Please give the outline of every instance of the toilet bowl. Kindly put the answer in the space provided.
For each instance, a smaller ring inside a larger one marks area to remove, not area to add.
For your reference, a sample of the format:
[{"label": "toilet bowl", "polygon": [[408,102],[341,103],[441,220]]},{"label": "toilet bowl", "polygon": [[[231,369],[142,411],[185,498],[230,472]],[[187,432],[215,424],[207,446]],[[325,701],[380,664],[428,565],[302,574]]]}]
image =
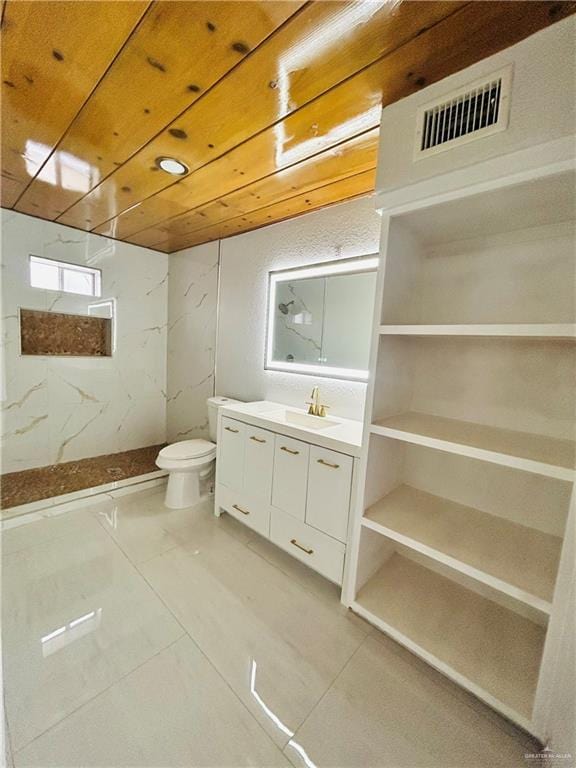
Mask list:
[{"label": "toilet bowl", "polygon": [[156,464],[159,468],[169,470],[169,475],[165,501],[167,508],[178,509],[192,506],[200,501],[200,479],[210,472],[216,456],[216,445],[206,440],[199,439],[176,442],[162,449],[157,457]]},{"label": "toilet bowl", "polygon": [[165,506],[172,509],[180,509],[194,505],[200,501],[200,483],[213,469],[216,456],[217,417],[218,409],[228,404],[241,402],[226,397],[217,396],[208,398],[207,403],[209,421],[209,435],[211,440],[195,439],[177,442],[167,446],[161,450],[156,460],[156,465],[161,469],[167,470],[169,474],[165,500]]}]

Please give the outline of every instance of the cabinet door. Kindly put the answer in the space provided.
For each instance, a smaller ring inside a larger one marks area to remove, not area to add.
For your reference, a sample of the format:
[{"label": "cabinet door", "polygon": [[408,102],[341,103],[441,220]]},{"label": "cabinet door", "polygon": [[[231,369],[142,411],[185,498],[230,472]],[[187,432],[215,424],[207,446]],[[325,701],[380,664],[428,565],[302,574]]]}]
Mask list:
[{"label": "cabinet door", "polygon": [[347,540],[348,518],[349,512],[353,461],[352,457],[336,452],[315,446],[311,446],[310,451],[309,472],[306,515],[306,522],[312,526],[343,542]]},{"label": "cabinet door", "polygon": [[309,445],[300,441],[280,435],[276,435],[275,444],[274,466],[272,496],[272,505],[288,513],[301,520],[305,518],[309,449]]},{"label": "cabinet door", "polygon": [[269,504],[271,499],[272,480],[274,457],[274,433],[246,424],[245,443],[244,490],[253,497],[261,499]]},{"label": "cabinet door", "polygon": [[219,507],[244,524],[256,531],[261,535],[268,538],[270,533],[270,504],[261,500],[248,495],[243,491],[238,491],[227,488],[221,485],[217,485],[217,503]]},{"label": "cabinet door", "polygon": [[221,423],[220,438],[217,448],[217,470],[218,482],[232,489],[241,490],[243,486],[245,442],[246,425],[228,417],[222,417]]}]

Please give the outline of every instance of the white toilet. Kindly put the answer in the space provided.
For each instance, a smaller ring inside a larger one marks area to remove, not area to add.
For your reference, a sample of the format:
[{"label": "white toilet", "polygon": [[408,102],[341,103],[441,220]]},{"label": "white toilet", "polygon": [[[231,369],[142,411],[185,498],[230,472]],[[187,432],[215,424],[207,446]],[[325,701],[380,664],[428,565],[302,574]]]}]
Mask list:
[{"label": "white toilet", "polygon": [[200,500],[200,479],[207,476],[211,472],[216,456],[217,418],[219,408],[227,404],[241,402],[229,398],[217,396],[207,399],[209,423],[209,433],[210,441],[202,439],[194,439],[177,442],[167,446],[161,450],[156,460],[156,466],[169,471],[169,475],[165,501],[165,506],[172,509],[179,509],[192,506]]}]

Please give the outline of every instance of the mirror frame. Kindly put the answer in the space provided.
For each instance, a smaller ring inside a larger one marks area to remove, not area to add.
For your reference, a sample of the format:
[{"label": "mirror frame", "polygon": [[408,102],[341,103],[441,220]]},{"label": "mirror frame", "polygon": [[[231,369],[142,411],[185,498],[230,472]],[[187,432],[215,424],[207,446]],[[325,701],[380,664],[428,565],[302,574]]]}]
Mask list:
[{"label": "mirror frame", "polygon": [[269,271],[265,351],[264,369],[279,372],[318,376],[328,378],[354,381],[367,382],[369,375],[369,369],[358,369],[273,360],[274,319],[276,302],[276,288],[279,282],[296,279],[303,279],[317,277],[327,277],[333,275],[352,274],[372,271],[377,272],[379,263],[379,254],[373,253],[352,258],[318,263],[308,266]]}]

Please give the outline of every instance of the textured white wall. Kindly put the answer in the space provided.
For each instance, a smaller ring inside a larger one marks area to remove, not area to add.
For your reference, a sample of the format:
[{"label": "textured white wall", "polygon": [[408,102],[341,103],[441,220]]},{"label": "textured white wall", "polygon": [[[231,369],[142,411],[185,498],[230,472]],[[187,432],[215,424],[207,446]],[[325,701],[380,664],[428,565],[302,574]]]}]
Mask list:
[{"label": "textured white wall", "polygon": [[216,392],[243,400],[265,399],[302,407],[315,383],[320,386],[323,402],[331,406],[333,414],[361,420],[363,414],[366,384],[264,370],[264,351],[266,328],[268,271],[379,252],[380,216],[375,212],[372,198],[361,198],[221,241],[220,291],[216,369]]},{"label": "textured white wall", "polygon": [[208,436],[208,423],[206,399],[214,394],[214,370],[216,338],[218,277],[218,241],[181,251],[169,257],[167,389],[167,433],[169,442]]},{"label": "textured white wall", "polygon": [[[2,231],[2,472],[8,472],[163,443],[166,429],[166,345],[168,256],[144,248],[119,242],[4,209],[1,213]],[[19,307],[85,314],[92,298],[34,288],[29,286],[28,254],[97,267],[102,270],[102,300],[116,298],[116,352],[112,358],[20,356],[18,314]]]},{"label": "textured white wall", "polygon": [[[382,113],[377,181],[376,187],[379,192],[399,188],[486,160],[564,137],[571,137],[574,132],[575,118],[576,59],[574,55],[574,41],[576,33],[576,18],[569,17],[482,61],[385,108]],[[507,130],[414,162],[413,156],[417,108],[513,63],[513,77],[509,126]]]}]

